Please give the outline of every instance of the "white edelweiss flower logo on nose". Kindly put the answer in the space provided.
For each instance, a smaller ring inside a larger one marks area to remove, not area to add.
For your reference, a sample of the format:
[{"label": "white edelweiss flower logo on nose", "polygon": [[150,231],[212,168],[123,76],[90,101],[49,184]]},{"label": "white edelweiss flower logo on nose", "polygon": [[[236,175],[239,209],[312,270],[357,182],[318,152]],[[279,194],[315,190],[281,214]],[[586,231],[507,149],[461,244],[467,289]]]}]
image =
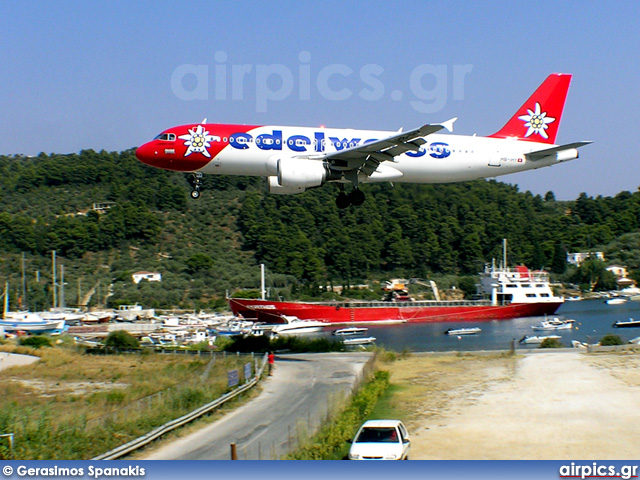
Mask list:
[{"label": "white edelweiss flower logo on nose", "polygon": [[534,133],[535,133],[548,140],[548,136],[545,130],[548,128],[548,124],[554,122],[556,119],[552,117],[547,117],[547,112],[541,112],[541,108],[539,103],[535,103],[535,112],[527,108],[528,114],[517,117],[521,120],[525,122],[523,126],[528,127],[525,137],[528,137]]},{"label": "white edelweiss flower logo on nose", "polygon": [[184,156],[186,157],[192,153],[200,153],[209,158],[211,156],[207,149],[211,146],[210,141],[220,141],[220,137],[211,135],[206,131],[202,125],[198,125],[195,129],[188,129],[189,134],[182,135],[178,137],[182,140],[185,140],[184,145],[189,146]]}]

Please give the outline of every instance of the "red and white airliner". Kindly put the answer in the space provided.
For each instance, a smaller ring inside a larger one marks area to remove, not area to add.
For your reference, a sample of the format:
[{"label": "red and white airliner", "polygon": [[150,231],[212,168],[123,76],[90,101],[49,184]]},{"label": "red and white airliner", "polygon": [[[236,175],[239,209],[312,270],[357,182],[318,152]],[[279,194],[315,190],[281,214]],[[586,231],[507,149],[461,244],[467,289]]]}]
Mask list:
[{"label": "red and white airliner", "polygon": [[[341,208],[364,203],[364,193],[358,188],[359,184],[378,182],[446,183],[493,177],[543,167],[578,158],[578,148],[592,142],[584,141],[556,146],[555,141],[571,78],[570,74],[551,74],[498,132],[486,137],[436,134],[441,130],[452,131],[455,118],[439,124],[429,124],[404,132],[398,132],[310,127],[236,125],[199,123],[170,128],[136,150],[136,156],[142,162],[154,167],[193,174],[193,199],[200,196],[202,174],[267,176],[269,193],[277,194],[296,194],[327,183],[337,183],[340,190],[335,204]],[[344,190],[344,183],[354,185],[349,195]]]}]

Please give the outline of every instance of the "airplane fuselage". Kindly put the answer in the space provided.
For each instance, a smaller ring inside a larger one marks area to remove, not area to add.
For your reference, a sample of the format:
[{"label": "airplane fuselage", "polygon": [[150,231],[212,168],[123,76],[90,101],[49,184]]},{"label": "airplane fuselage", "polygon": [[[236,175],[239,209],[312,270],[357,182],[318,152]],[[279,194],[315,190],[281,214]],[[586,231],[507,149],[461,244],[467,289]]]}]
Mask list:
[{"label": "airplane fuselage", "polygon": [[[426,183],[447,183],[494,177],[548,166],[578,157],[578,148],[591,142],[577,142],[556,146],[555,141],[571,76],[564,74],[551,74],[499,131],[487,137],[440,134],[442,130],[452,131],[455,118],[439,124],[428,124],[405,132],[303,127],[212,124],[202,123],[172,127],[137,149],[136,155],[143,163],[159,168],[194,173],[192,198],[199,198],[201,174],[267,176],[269,193],[294,194],[329,183],[340,183],[336,204],[341,208],[362,204],[365,195],[357,186],[362,183],[385,182]],[[349,195],[345,193],[343,183],[351,183],[354,187]]]},{"label": "airplane fuselage", "polygon": [[[337,152],[391,136],[397,132],[366,130],[278,126],[255,127],[205,124],[203,132],[209,139],[210,149],[219,152],[209,158],[195,151],[185,156],[189,146],[184,145],[185,141],[169,130],[161,134],[173,140],[156,139],[143,147],[158,160],[149,163],[165,169],[187,172],[200,172],[204,174],[270,176],[277,175],[277,160],[287,157],[312,159],[317,155]],[[572,149],[575,154],[558,158],[555,154],[536,161],[527,160],[525,154],[554,146],[547,143],[523,142],[512,139],[500,139],[485,137],[444,134],[432,134],[424,138],[427,142],[416,152],[409,152],[396,156],[394,161],[380,166],[394,169],[377,175],[362,176],[360,183],[387,181],[414,183],[446,183],[498,176],[547,166],[577,157],[577,149]]]}]

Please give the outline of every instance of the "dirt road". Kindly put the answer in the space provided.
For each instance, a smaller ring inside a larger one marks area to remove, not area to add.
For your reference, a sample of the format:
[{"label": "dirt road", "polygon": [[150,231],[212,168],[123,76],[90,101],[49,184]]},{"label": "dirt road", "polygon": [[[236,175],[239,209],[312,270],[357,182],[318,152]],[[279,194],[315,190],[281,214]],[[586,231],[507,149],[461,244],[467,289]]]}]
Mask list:
[{"label": "dirt road", "polygon": [[256,398],[217,421],[177,440],[165,442],[150,452],[143,452],[141,458],[149,459],[212,460],[228,460],[230,456],[230,443],[236,444],[238,459],[276,459],[289,452],[298,445],[298,437],[304,433],[300,431],[313,432],[327,417],[329,410],[336,408],[339,403],[363,376],[363,370],[372,354],[364,352],[353,353],[295,354],[277,357],[274,375],[263,381],[261,392]]},{"label": "dirt road", "polygon": [[412,459],[608,459],[637,458],[640,433],[640,355],[631,353],[615,354],[589,354],[563,351],[559,352],[529,353],[523,356],[467,356],[413,357],[391,364],[392,383],[404,385],[400,401],[407,414],[412,437]]}]

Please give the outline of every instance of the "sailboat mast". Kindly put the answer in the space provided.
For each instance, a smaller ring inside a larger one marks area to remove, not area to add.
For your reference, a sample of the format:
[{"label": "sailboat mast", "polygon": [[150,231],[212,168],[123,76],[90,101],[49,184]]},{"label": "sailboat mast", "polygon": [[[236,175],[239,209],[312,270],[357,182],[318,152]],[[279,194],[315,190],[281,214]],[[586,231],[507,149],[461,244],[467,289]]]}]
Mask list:
[{"label": "sailboat mast", "polygon": [[64,265],[60,263],[60,290],[59,301],[59,305],[61,308],[65,308],[64,284]]},{"label": "sailboat mast", "polygon": [[4,304],[3,319],[5,319],[9,310],[9,284],[10,283],[6,282],[5,287],[4,300]]},{"label": "sailboat mast", "polygon": [[55,250],[53,251],[52,252],[52,287],[53,303],[52,307],[55,308],[57,307],[57,293],[56,289],[57,285],[56,280],[56,264],[55,262],[56,258],[56,254]]},{"label": "sailboat mast", "polygon": [[28,308],[27,297],[26,288],[25,267],[25,254],[26,253],[22,252],[22,266],[21,264],[22,270],[21,274],[22,276],[22,301],[24,306]]}]

